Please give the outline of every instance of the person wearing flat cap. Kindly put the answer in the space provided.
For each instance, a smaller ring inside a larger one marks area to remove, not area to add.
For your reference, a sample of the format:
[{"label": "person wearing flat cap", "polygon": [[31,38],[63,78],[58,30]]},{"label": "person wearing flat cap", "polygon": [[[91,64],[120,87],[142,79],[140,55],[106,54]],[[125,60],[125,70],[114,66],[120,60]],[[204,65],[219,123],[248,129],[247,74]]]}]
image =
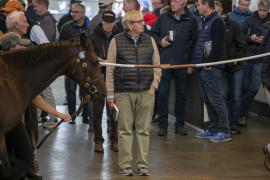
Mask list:
[{"label": "person wearing flat cap", "polygon": [[10,32],[0,37],[0,44],[1,50],[6,51],[14,49],[19,49],[24,48],[30,45],[31,43],[31,41],[27,39],[22,39],[18,34],[11,32]]},{"label": "person wearing flat cap", "polygon": [[99,6],[99,11],[97,15],[92,18],[89,28],[90,33],[93,33],[97,27],[101,22],[104,11],[110,10],[111,12],[112,10],[113,0],[99,0],[98,4]]},{"label": "person wearing flat cap", "polygon": [[0,30],[2,33],[6,33],[7,31],[6,22],[6,18],[7,14],[11,13],[11,12],[16,10],[19,11],[24,11],[24,7],[20,2],[16,1],[8,1],[5,5],[5,7],[1,8],[0,11]]},{"label": "person wearing flat cap", "polygon": [[[89,37],[92,42],[94,49],[95,52],[101,61],[107,59],[107,55],[108,49],[109,44],[114,35],[116,35],[115,22],[115,13],[109,10],[105,11],[104,11],[102,15],[101,22],[96,28],[92,34],[91,33]],[[103,152],[103,144],[104,140],[102,136],[102,128],[101,124],[102,120],[102,116],[103,108],[105,103],[105,99],[104,98],[102,99],[94,102],[93,109],[94,114],[93,115],[93,126],[95,138],[94,137],[95,145],[95,152]],[[111,150],[117,152],[118,150],[117,126],[115,121],[110,119],[110,116],[108,106],[106,105],[107,110],[108,124],[111,143]],[[106,75],[105,68],[101,70],[103,70],[104,76]]]}]

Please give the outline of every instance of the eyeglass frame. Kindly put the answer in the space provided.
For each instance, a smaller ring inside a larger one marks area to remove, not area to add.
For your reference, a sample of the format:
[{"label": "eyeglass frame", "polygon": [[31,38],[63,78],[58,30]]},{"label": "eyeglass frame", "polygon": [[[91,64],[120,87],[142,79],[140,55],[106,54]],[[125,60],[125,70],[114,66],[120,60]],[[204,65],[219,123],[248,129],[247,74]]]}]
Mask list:
[{"label": "eyeglass frame", "polygon": [[141,19],[142,20],[133,21],[129,21],[129,23],[134,24],[136,23],[141,24],[145,24],[145,20]]}]

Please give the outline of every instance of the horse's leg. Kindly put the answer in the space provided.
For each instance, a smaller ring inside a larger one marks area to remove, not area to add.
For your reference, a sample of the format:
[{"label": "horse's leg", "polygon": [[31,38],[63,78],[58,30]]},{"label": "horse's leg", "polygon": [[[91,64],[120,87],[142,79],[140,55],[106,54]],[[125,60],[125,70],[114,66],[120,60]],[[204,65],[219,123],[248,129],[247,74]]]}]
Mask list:
[{"label": "horse's leg", "polygon": [[6,145],[5,136],[1,137],[0,138],[0,176],[2,180],[2,176],[3,178],[4,179],[9,179],[10,171],[10,164],[7,151]]}]

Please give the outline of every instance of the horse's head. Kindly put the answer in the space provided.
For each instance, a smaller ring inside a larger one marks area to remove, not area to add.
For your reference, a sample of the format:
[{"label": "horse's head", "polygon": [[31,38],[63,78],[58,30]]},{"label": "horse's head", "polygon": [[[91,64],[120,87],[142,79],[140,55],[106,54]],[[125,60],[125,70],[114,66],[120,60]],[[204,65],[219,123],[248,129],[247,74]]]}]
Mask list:
[{"label": "horse's head", "polygon": [[81,34],[80,39],[80,50],[76,58],[75,66],[70,74],[71,78],[75,80],[79,85],[81,90],[86,94],[89,95],[91,100],[95,100],[95,99],[104,97],[106,92],[105,82],[104,84],[103,76],[101,72],[101,68],[97,57],[90,42],[87,38],[85,34]]}]

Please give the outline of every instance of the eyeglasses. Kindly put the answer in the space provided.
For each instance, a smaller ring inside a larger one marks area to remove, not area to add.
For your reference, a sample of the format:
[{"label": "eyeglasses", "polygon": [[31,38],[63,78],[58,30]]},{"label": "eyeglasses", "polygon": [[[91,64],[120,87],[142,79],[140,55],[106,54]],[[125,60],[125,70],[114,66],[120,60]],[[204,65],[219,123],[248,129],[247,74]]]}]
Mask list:
[{"label": "eyeglasses", "polygon": [[72,11],[71,14],[76,14],[83,13],[85,12],[79,11]]},{"label": "eyeglasses", "polygon": [[131,21],[129,22],[133,24],[136,23],[141,24],[145,24],[145,21],[143,20],[139,20],[137,21]]}]

